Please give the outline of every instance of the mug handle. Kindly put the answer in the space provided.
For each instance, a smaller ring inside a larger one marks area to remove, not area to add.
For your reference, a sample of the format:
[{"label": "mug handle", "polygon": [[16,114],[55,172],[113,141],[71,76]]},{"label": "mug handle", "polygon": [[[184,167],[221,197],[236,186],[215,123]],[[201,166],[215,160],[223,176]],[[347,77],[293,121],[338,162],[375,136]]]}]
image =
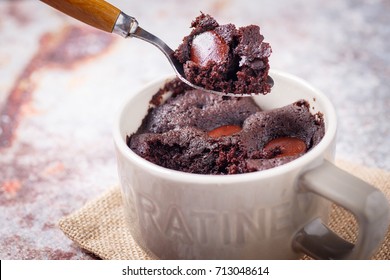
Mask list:
[{"label": "mug handle", "polygon": [[316,259],[368,259],[383,240],[390,222],[389,203],[383,193],[374,187],[360,179],[340,169],[325,159],[322,165],[306,172],[300,178],[299,187],[301,191],[311,192],[327,199],[343,207],[352,213],[355,217],[359,226],[357,242],[353,244],[343,239],[330,229],[318,218],[310,222],[297,232],[294,238],[292,245],[295,250],[302,252]]}]

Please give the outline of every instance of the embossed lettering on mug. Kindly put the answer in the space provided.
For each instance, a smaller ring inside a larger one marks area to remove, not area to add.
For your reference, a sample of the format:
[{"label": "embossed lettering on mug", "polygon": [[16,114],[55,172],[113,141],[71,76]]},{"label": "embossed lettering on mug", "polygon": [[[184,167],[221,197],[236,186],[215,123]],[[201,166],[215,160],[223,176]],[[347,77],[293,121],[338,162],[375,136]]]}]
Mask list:
[{"label": "embossed lettering on mug", "polygon": [[291,208],[291,204],[289,201],[283,202],[273,206],[259,207],[250,209],[238,208],[230,211],[196,210],[184,211],[174,204],[167,206],[163,209],[159,203],[148,194],[137,192],[137,205],[140,215],[139,219],[142,226],[146,231],[152,231],[159,235],[164,236],[168,239],[178,241],[185,244],[190,245],[195,243],[205,245],[216,242],[226,246],[230,246],[244,245],[249,241],[270,239],[275,238],[289,231],[292,225]]},{"label": "embossed lettering on mug", "polygon": [[163,227],[165,236],[172,239],[176,239],[177,238],[184,243],[189,244],[193,243],[193,239],[186,220],[184,217],[182,212],[175,206],[171,206],[168,210],[166,216],[166,221],[164,226]]}]

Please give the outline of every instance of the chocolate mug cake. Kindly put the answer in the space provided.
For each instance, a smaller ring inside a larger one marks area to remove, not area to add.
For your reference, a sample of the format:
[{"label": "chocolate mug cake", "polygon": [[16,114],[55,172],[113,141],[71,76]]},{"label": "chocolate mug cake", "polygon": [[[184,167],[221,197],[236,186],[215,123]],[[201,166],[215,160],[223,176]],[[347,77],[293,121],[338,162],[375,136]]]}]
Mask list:
[{"label": "chocolate mug cake", "polygon": [[186,79],[196,85],[212,90],[228,93],[240,94],[249,93],[259,93],[266,94],[270,92],[271,86],[267,83],[269,67],[269,63],[268,59],[272,51],[270,45],[264,41],[264,36],[260,34],[260,27],[255,25],[251,25],[243,27],[237,29],[234,24],[219,25],[213,17],[202,13],[192,23],[193,30],[189,35],[184,38],[182,43],[175,52],[175,56],[183,65],[185,75]]},{"label": "chocolate mug cake", "polygon": [[[271,90],[267,82],[269,66],[268,58],[271,53],[270,45],[264,42],[258,26],[252,25],[237,29],[233,24],[219,25],[214,18],[203,13],[192,22],[193,31],[183,41],[175,52],[177,59],[183,63],[186,78],[192,82],[205,88],[238,94],[233,97],[215,95],[191,88],[176,78],[166,84],[152,99],[154,106],[149,111],[138,130],[127,138],[127,145],[136,153],[147,160],[167,168],[197,174],[237,174],[263,170],[278,166],[298,158],[317,144],[324,135],[324,122],[320,113],[312,115],[309,110],[309,103],[304,100],[299,100],[287,106],[267,111],[262,110],[251,97],[239,97],[239,93],[267,93]],[[172,93],[171,97],[162,103],[162,97],[167,93]]]},{"label": "chocolate mug cake", "polygon": [[[127,136],[127,144],[134,152],[149,161],[167,168],[187,172],[201,174],[237,174],[263,170],[278,166],[291,161],[301,156],[318,144],[324,134],[324,122],[320,113],[314,115],[309,112],[309,102],[301,100],[280,108],[264,111],[249,97],[223,97],[192,89],[176,78],[166,84],[153,98],[153,104],[138,130],[134,134]],[[173,93],[163,104],[162,95]]]}]

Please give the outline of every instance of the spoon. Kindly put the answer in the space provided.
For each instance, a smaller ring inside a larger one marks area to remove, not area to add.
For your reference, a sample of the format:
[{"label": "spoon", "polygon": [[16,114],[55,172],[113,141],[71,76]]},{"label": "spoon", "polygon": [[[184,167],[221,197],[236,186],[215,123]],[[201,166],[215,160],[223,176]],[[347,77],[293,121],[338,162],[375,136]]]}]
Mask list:
[{"label": "spoon", "polygon": [[[102,0],[41,0],[41,1],[66,14],[87,24],[103,31],[119,35],[125,38],[134,37],[143,40],[152,44],[161,50],[167,58],[179,79],[193,88],[219,95],[242,96],[249,96],[254,95],[257,93],[236,94],[216,91],[207,89],[193,84],[185,78],[183,64],[178,61],[174,55],[174,51],[165,43],[160,39],[152,34],[141,28],[135,18],[128,15],[112,5]],[[274,83],[273,79],[268,75],[267,83],[272,87]]]}]

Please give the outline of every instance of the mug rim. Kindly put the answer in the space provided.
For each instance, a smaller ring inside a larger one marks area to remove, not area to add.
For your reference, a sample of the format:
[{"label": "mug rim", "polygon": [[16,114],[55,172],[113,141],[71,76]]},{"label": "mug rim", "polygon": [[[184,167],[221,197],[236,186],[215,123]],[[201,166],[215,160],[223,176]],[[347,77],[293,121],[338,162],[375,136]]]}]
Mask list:
[{"label": "mug rim", "polygon": [[270,75],[280,77],[288,80],[308,89],[316,95],[321,101],[322,106],[326,109],[326,117],[327,121],[325,129],[325,135],[318,144],[309,151],[300,157],[292,161],[279,166],[264,170],[240,174],[220,174],[216,175],[212,174],[198,174],[175,170],[160,166],[154,163],[148,161],[135,153],[127,146],[126,141],[122,138],[120,125],[123,114],[128,105],[139,94],[159,84],[162,86],[166,80],[176,76],[172,74],[163,76],[155,80],[136,90],[129,96],[125,98],[115,116],[113,128],[113,138],[117,153],[121,153],[127,160],[155,175],[165,179],[179,181],[183,183],[214,184],[236,183],[263,179],[280,175],[291,171],[295,169],[303,169],[306,164],[313,161],[321,156],[324,152],[332,143],[336,136],[337,124],[337,118],[335,108],[326,95],[303,79],[291,74],[278,70],[270,70]]}]

